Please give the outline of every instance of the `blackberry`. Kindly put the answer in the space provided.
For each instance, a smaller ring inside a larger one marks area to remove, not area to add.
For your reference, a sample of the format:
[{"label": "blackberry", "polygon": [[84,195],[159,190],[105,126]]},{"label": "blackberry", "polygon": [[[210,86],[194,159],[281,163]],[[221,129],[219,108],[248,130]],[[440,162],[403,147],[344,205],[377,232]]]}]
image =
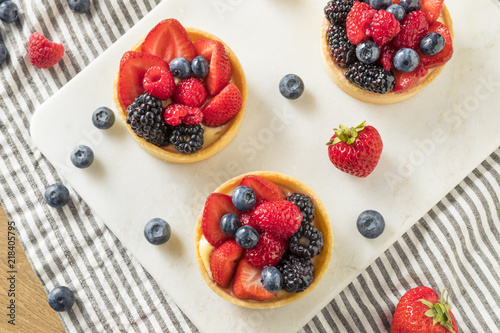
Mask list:
[{"label": "blackberry", "polygon": [[346,22],[347,15],[348,15],[354,3],[354,0],[332,0],[327,3],[324,9],[325,14],[330,23],[335,24],[342,24]]},{"label": "blackberry", "polygon": [[202,147],[204,143],[204,129],[199,125],[185,125],[181,124],[173,128],[172,133],[170,137],[170,141],[179,152],[184,155],[193,154],[199,151]]},{"label": "blackberry", "polygon": [[166,124],[163,118],[163,111],[162,102],[158,99],[146,93],[144,93],[135,99],[133,103],[129,105],[126,111],[127,115],[126,121],[137,136],[143,138],[147,141],[159,147],[165,146],[169,144],[169,138],[171,130],[169,125]]},{"label": "blackberry", "polygon": [[289,243],[289,248],[292,253],[300,257],[305,258],[313,258],[319,254],[322,251],[324,243],[323,236],[322,232],[320,231],[312,225],[308,224],[302,224],[298,231],[290,238]]},{"label": "blackberry", "polygon": [[301,258],[291,254],[286,254],[282,260],[276,266],[281,273],[283,278],[283,287],[287,292],[296,293],[304,291],[314,281],[314,266],[308,258]]},{"label": "blackberry", "polygon": [[394,75],[391,71],[387,71],[382,67],[372,64],[366,64],[359,62],[350,65],[348,71],[345,73],[345,77],[353,84],[365,90],[380,94],[388,93],[394,89],[396,82]]},{"label": "blackberry", "polygon": [[352,64],[356,61],[356,46],[352,44],[349,40],[347,36],[347,32],[346,28],[341,26],[335,25],[331,25],[327,31],[327,40],[329,47],[331,56],[336,63],[340,67],[345,68]]},{"label": "blackberry", "polygon": [[298,193],[294,193],[285,199],[295,204],[299,209],[302,213],[303,217],[302,224],[309,224],[314,220],[315,216],[315,208],[311,198],[306,195]]}]

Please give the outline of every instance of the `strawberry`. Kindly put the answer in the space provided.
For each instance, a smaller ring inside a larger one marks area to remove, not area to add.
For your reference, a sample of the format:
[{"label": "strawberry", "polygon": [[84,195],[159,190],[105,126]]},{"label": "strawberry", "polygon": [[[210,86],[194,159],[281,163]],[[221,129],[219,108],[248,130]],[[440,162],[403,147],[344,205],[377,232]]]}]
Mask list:
[{"label": "strawberry", "polygon": [[245,257],[251,265],[257,268],[262,269],[267,266],[275,266],[279,262],[286,251],[287,247],[287,240],[274,237],[270,232],[263,232],[260,236],[256,246],[245,251]]},{"label": "strawberry", "polygon": [[207,96],[206,89],[201,80],[196,78],[190,78],[180,82],[176,87],[173,95],[173,99],[174,103],[179,103],[188,106],[197,107],[201,107],[205,103]]},{"label": "strawberry", "polygon": [[281,190],[277,185],[270,181],[262,177],[254,175],[246,175],[242,180],[240,185],[247,186],[251,188],[255,191],[257,201],[263,198],[269,201],[284,200],[285,196]]},{"label": "strawberry", "polygon": [[232,69],[229,57],[224,46],[221,42],[208,39],[196,41],[194,45],[196,49],[197,54],[203,56],[209,61],[210,65],[209,73],[205,81],[208,91],[211,96],[215,96],[217,94],[227,85],[231,78],[232,73]]},{"label": "strawberry", "polygon": [[121,100],[125,107],[128,107],[135,99],[137,97],[144,93],[143,82],[144,77],[148,69],[154,66],[160,66],[168,69],[168,65],[162,59],[149,54],[131,51],[129,51],[124,54],[120,63],[118,86],[119,95]]},{"label": "strawberry", "polygon": [[371,174],[377,165],[383,149],[383,144],[379,133],[373,126],[366,126],[366,121],[355,128],[350,128],[340,125],[340,129],[335,129],[335,133],[327,144],[329,157],[335,167],[342,171],[355,176],[363,178]]},{"label": "strawberry", "polygon": [[377,12],[374,16],[370,26],[370,34],[375,42],[380,46],[385,45],[391,41],[400,31],[400,24],[398,20],[393,15],[382,9]]},{"label": "strawberry", "polygon": [[451,306],[448,302],[448,297],[444,301],[444,290],[439,299],[438,295],[433,289],[423,286],[411,289],[402,296],[396,308],[393,319],[391,329],[391,333],[459,333],[458,327],[454,316],[451,312]]},{"label": "strawberry", "polygon": [[169,99],[172,95],[176,86],[173,75],[171,73],[168,68],[159,66],[153,66],[147,70],[143,80],[143,86],[146,92],[156,97],[161,100],[165,100]]},{"label": "strawberry", "polygon": [[369,4],[363,2],[355,1],[353,6],[346,19],[347,36],[353,45],[356,45],[365,40],[369,39],[370,29],[370,25],[374,16],[378,12],[371,8]]},{"label": "strawberry", "polygon": [[185,57],[190,63],[196,56],[196,50],[185,29],[176,19],[171,18],[162,21],[153,28],[146,37],[141,47],[142,52],[154,55],[162,58],[165,62],[170,63],[174,58],[181,57]]},{"label": "strawberry", "polygon": [[399,49],[404,48],[418,49],[420,41],[426,34],[429,29],[429,24],[426,18],[425,13],[420,10],[411,12],[404,18],[401,24],[401,30],[399,34],[393,39],[393,43],[395,47]]},{"label": "strawberry", "polygon": [[232,213],[239,216],[240,212],[233,206],[231,197],[227,195],[219,193],[213,193],[207,198],[202,216],[202,230],[203,234],[209,243],[214,246],[217,247],[227,240],[231,238],[231,237],[223,233],[220,227],[220,220],[226,213]]},{"label": "strawberry", "polygon": [[210,267],[213,279],[217,283],[223,287],[228,287],[235,273],[237,264],[244,254],[244,249],[237,244],[235,240],[231,239],[226,241],[212,252],[210,256]]},{"label": "strawberry", "polygon": [[259,301],[266,300],[272,298],[275,294],[267,291],[262,285],[261,280],[261,276],[262,270],[254,267],[245,259],[242,259],[239,263],[236,272],[233,283],[233,291],[236,297],[240,299],[247,299]]},{"label": "strawberry", "polygon": [[34,32],[29,38],[28,44],[28,48],[29,58],[31,63],[38,68],[42,69],[46,69],[51,67],[61,60],[64,54],[64,47],[62,44],[56,43],[50,41],[44,36],[38,32]]},{"label": "strawberry", "polygon": [[428,33],[435,32],[441,34],[446,40],[444,49],[440,52],[435,55],[431,56],[424,55],[420,50],[417,51],[420,57],[420,61],[422,65],[429,69],[431,68],[438,67],[444,64],[450,60],[452,56],[454,51],[453,46],[453,42],[451,34],[448,28],[443,24],[439,22],[434,22],[430,27]]},{"label": "strawberry", "polygon": [[191,107],[180,104],[171,104],[164,110],[164,118],[166,123],[170,125],[175,126],[182,124],[189,125],[196,125],[200,123],[203,117],[200,109],[196,107]]},{"label": "strawberry", "polygon": [[418,83],[421,78],[427,75],[428,71],[425,67],[420,64],[415,70],[409,73],[402,73],[396,70],[393,71],[396,79],[396,84],[393,90],[394,93],[403,93],[407,91]]},{"label": "strawberry", "polygon": [[428,23],[431,24],[435,22],[439,17],[441,14],[442,9],[444,4],[444,0],[422,0],[421,10],[425,13]]},{"label": "strawberry", "polygon": [[260,198],[256,203],[255,207],[252,210],[245,212],[240,216],[240,220],[241,226],[249,225],[250,226],[257,230],[257,232],[262,233],[263,231],[257,224],[255,220],[253,218],[253,212],[262,204],[266,202],[268,202],[268,200],[264,198]]},{"label": "strawberry", "polygon": [[392,61],[396,52],[397,52],[396,48],[391,44],[387,44],[383,46],[382,45],[381,50],[380,61],[383,67],[388,71],[390,71],[392,67]]},{"label": "strawberry", "polygon": [[277,201],[272,201],[261,204],[254,212],[253,217],[259,227],[263,230],[268,232],[277,238],[286,239],[290,237],[298,231],[303,219],[303,215],[297,206],[291,202],[284,200],[279,200]]},{"label": "strawberry", "polygon": [[224,125],[230,121],[240,110],[243,102],[242,100],[242,96],[238,88],[234,83],[231,82],[202,109],[203,115],[203,124],[209,127],[216,127]]}]

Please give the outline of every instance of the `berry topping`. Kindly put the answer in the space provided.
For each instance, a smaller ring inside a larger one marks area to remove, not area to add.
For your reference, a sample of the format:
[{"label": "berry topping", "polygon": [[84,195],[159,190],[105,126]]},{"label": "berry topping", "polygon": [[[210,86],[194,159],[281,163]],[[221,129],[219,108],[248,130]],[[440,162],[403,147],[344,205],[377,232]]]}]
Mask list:
[{"label": "berry topping", "polygon": [[206,200],[202,216],[202,231],[204,236],[211,245],[216,247],[221,245],[226,240],[230,239],[230,236],[224,234],[220,227],[220,220],[225,214],[232,213],[239,216],[239,212],[234,207],[230,196],[219,193],[212,193]]},{"label": "berry topping", "polygon": [[370,31],[370,25],[374,16],[378,12],[371,8],[369,4],[357,1],[355,1],[353,6],[347,17],[346,21],[347,35],[352,44],[356,45],[364,40],[368,39]]},{"label": "berry topping", "polygon": [[413,72],[407,73],[402,73],[396,70],[395,69],[394,73],[396,80],[396,85],[393,91],[395,93],[403,93],[407,91],[416,85],[419,81],[419,79],[427,75],[428,71],[425,67],[420,64]]},{"label": "berry topping", "polygon": [[73,292],[67,287],[63,286],[58,286],[51,290],[48,295],[48,303],[52,309],[58,312],[68,311],[73,305],[75,301],[75,297]]},{"label": "berry topping", "polygon": [[312,283],[314,279],[314,266],[308,258],[300,258],[294,255],[288,254],[279,263],[276,267],[278,268],[282,275],[283,279],[283,288],[290,293],[297,293],[302,292],[308,288]]},{"label": "berry topping", "polygon": [[407,48],[399,49],[394,56],[393,61],[394,67],[399,71],[403,73],[408,73],[413,71],[416,69],[420,62],[419,56],[415,50]]},{"label": "berry topping", "polygon": [[338,66],[342,68],[348,67],[348,66],[356,61],[355,49],[356,47],[351,43],[347,37],[347,31],[345,27],[335,25],[331,25],[327,31],[327,39],[331,55],[333,59]]},{"label": "berry topping", "polygon": [[395,79],[392,72],[373,64],[365,64],[358,62],[348,67],[348,71],[345,73],[345,77],[353,84],[365,90],[380,94],[384,94],[393,90],[395,83]]},{"label": "berry topping", "polygon": [[247,225],[252,227],[257,231],[262,234],[262,228],[261,230],[258,226],[256,222],[253,218],[253,213],[256,208],[260,205],[265,202],[267,202],[267,200],[263,198],[257,200],[257,202],[254,208],[254,209],[247,212],[242,213],[240,220],[242,226],[246,226]]},{"label": "berry topping", "polygon": [[272,182],[262,177],[254,175],[248,175],[243,178],[241,184],[247,186],[251,187],[255,192],[257,201],[262,199],[266,199],[267,201],[284,200],[285,198],[284,194],[278,186]]},{"label": "berry topping", "polygon": [[380,10],[375,14],[371,23],[370,30],[371,35],[374,41],[379,45],[384,45],[390,42],[400,31],[400,25],[399,21],[395,17],[395,16],[384,10]]},{"label": "berry topping", "polygon": [[381,214],[375,211],[371,210],[363,211],[359,216],[357,220],[357,226],[358,230],[364,237],[372,239],[379,237],[383,232],[385,228],[385,222]]},{"label": "berry topping", "polygon": [[161,66],[153,66],[147,70],[143,80],[143,86],[146,92],[161,100],[165,100],[169,99],[174,91],[175,87],[175,82],[172,74],[168,68]]},{"label": "berry topping", "polygon": [[92,121],[94,126],[99,129],[104,130],[106,130],[112,127],[115,121],[115,116],[112,110],[107,107],[99,107],[99,108],[95,110],[92,116]]},{"label": "berry topping", "polygon": [[236,241],[242,248],[249,249],[253,248],[257,245],[259,238],[259,234],[253,227],[249,226],[242,226],[237,230],[235,235]]},{"label": "berry topping", "polygon": [[197,107],[192,107],[180,104],[171,104],[164,110],[164,119],[166,123],[170,125],[175,126],[182,124],[189,125],[196,125],[201,123],[203,116],[201,110]]},{"label": "berry topping", "polygon": [[421,11],[414,11],[409,13],[401,23],[401,30],[399,34],[393,39],[393,43],[395,47],[399,49],[406,48],[417,49],[419,45],[420,41],[427,33],[429,29],[429,25],[426,18],[425,14]]},{"label": "berry topping", "polygon": [[153,28],[146,37],[141,47],[142,52],[154,55],[169,63],[174,59],[180,57],[186,58],[190,63],[196,55],[196,50],[185,29],[176,19],[171,18],[162,21]]},{"label": "berry topping", "polygon": [[83,145],[79,145],[72,151],[70,155],[70,159],[74,166],[81,169],[87,168],[91,166],[94,160],[94,154],[91,148],[87,146]]},{"label": "berry topping", "polygon": [[417,11],[421,8],[422,2],[421,0],[400,0],[400,5],[405,9],[406,13],[411,13],[409,12]]},{"label": "berry topping", "polygon": [[228,213],[223,216],[220,221],[220,227],[221,229],[225,234],[230,236],[235,235],[236,231],[240,228],[241,225],[240,220],[237,215],[230,213]]},{"label": "berry topping", "polygon": [[198,78],[204,78],[208,76],[210,66],[208,61],[205,57],[201,56],[196,56],[193,60],[191,64],[191,67],[193,75]]},{"label": "berry topping", "polygon": [[281,259],[283,255],[286,251],[287,245],[286,239],[282,239],[276,238],[269,233],[265,232],[261,234],[256,245],[252,248],[246,249],[245,253],[245,257],[251,265],[257,268],[262,269],[267,266],[273,266],[277,264]]},{"label": "berry topping", "polygon": [[172,129],[172,133],[170,137],[170,141],[176,150],[182,154],[185,155],[193,154],[197,152],[202,149],[204,142],[204,129],[199,125],[180,125],[176,126]]},{"label": "berry topping", "polygon": [[243,103],[243,98],[238,88],[234,83],[230,82],[225,88],[206,105],[202,108],[203,118],[203,124],[209,127],[216,127],[224,125],[234,118],[241,108]]},{"label": "berry topping", "polygon": [[302,224],[298,231],[290,238],[289,243],[290,252],[300,257],[307,258],[313,258],[319,254],[322,251],[324,243],[323,236],[322,232],[310,224]]},{"label": "berry topping", "polygon": [[183,57],[179,57],[172,60],[169,65],[170,66],[170,70],[174,76],[181,79],[185,79],[190,78],[192,73],[191,70],[191,65],[189,61],[185,58]]},{"label": "berry topping", "polygon": [[292,74],[287,74],[280,80],[279,87],[280,92],[282,96],[288,99],[293,100],[299,98],[303,93],[305,88],[304,84],[302,80],[298,75]]},{"label": "berry topping", "polygon": [[144,93],[136,98],[128,107],[126,111],[127,115],[126,121],[130,126],[133,131],[138,137],[143,138],[147,141],[159,147],[165,146],[169,144],[170,128],[165,122],[163,118],[163,111],[162,104],[160,100],[146,93]]},{"label": "berry topping", "polygon": [[253,189],[247,186],[239,186],[234,189],[232,196],[232,201],[234,206],[240,211],[245,212],[251,210],[255,207],[256,202],[256,198],[255,193]]},{"label": "berry topping", "polygon": [[44,199],[46,203],[50,206],[54,208],[60,208],[64,206],[69,202],[70,196],[69,190],[65,186],[61,184],[57,184],[50,185],[46,190],[44,194]]},{"label": "berry topping", "polygon": [[357,59],[363,63],[364,63],[368,64],[373,63],[379,59],[380,55],[380,50],[379,46],[374,42],[369,40],[359,43],[356,47],[356,53]]},{"label": "berry topping", "polygon": [[233,291],[236,297],[240,299],[246,299],[259,301],[266,300],[272,298],[275,294],[268,291],[264,288],[261,282],[261,276],[262,272],[260,269],[253,267],[244,257],[240,262],[237,268],[233,283]]},{"label": "berry topping", "polygon": [[82,14],[89,12],[91,4],[90,5],[90,0],[67,0],[69,6],[71,10],[75,12],[75,13]]},{"label": "berry topping", "polygon": [[445,46],[446,40],[442,35],[434,32],[431,32],[426,35],[420,42],[420,51],[425,55],[426,55],[430,56],[435,55],[443,50]]},{"label": "berry topping", "polygon": [[299,228],[302,222],[303,217],[301,212],[295,204],[285,200],[279,200],[277,201],[272,201],[261,204],[254,212],[253,217],[261,229],[268,232],[276,237],[283,239],[286,239],[292,236]]},{"label": "berry topping", "polygon": [[147,222],[144,229],[144,235],[148,242],[154,245],[160,245],[166,243],[170,239],[171,235],[171,228],[169,224],[164,220],[160,218],[154,218]]},{"label": "berry topping", "polygon": [[347,17],[353,5],[354,1],[352,0],[332,0],[327,3],[324,9],[324,13],[326,17],[331,24],[339,25],[345,23]]},{"label": "berry topping", "polygon": [[227,85],[231,78],[232,72],[231,64],[227,53],[224,46],[221,42],[213,40],[206,39],[197,41],[194,45],[198,54],[206,58],[210,63],[210,68],[209,73],[206,79],[206,83],[209,94],[213,96],[217,94]]},{"label": "berry topping", "polygon": [[14,3],[12,1],[8,1],[2,0],[4,1],[0,1],[0,20],[6,23],[11,23],[15,22],[18,18],[19,11],[18,10],[18,6]]},{"label": "berry topping", "polygon": [[236,272],[236,268],[240,259],[244,256],[244,250],[237,244],[235,240],[228,240],[213,251],[210,257],[210,267],[214,281],[223,287],[228,287]]},{"label": "berry topping", "polygon": [[264,288],[268,291],[274,293],[278,292],[282,287],[283,283],[283,278],[280,271],[275,267],[271,266],[270,266],[263,268],[261,275],[261,282]]},{"label": "berry topping", "polygon": [[369,3],[372,8],[377,10],[384,9],[385,9],[392,4],[392,0],[368,0]]},{"label": "berry topping", "polygon": [[422,65],[429,69],[443,65],[450,60],[452,56],[454,51],[453,47],[453,43],[451,34],[448,28],[443,24],[439,22],[434,22],[430,27],[428,32],[431,33],[433,32],[442,35],[445,39],[445,45],[442,51],[432,56],[425,55],[419,51],[420,60]]},{"label": "berry topping", "polygon": [[422,0],[421,10],[425,13],[427,20],[430,24],[434,23],[439,17],[441,15],[442,7],[443,9],[444,0]]},{"label": "berry topping", "polygon": [[381,63],[385,70],[390,71],[392,67],[392,61],[394,56],[396,52],[396,48],[391,44],[387,44],[381,47],[381,55],[380,59]]},{"label": "berry topping", "polygon": [[294,193],[285,199],[290,202],[291,202],[297,206],[301,212],[303,217],[302,224],[309,224],[314,220],[315,216],[315,208],[314,204],[309,196],[302,194],[298,193]]},{"label": "berry topping", "polygon": [[206,89],[201,80],[196,78],[190,78],[181,82],[176,86],[175,91],[173,95],[173,99],[174,103],[178,103],[193,107],[200,107],[205,103],[207,96]]},{"label": "berry topping", "polygon": [[393,4],[386,9],[387,12],[393,14],[396,20],[400,21],[401,22],[404,18],[406,14],[406,12],[403,7],[397,4]]},{"label": "berry topping", "polygon": [[[46,39],[46,37],[39,33],[35,32],[29,37],[28,48],[29,58],[31,63],[38,68],[45,69],[49,68],[53,66],[63,58],[64,52],[64,45],[52,42]],[[0,6],[5,5],[6,2],[0,4]]]}]

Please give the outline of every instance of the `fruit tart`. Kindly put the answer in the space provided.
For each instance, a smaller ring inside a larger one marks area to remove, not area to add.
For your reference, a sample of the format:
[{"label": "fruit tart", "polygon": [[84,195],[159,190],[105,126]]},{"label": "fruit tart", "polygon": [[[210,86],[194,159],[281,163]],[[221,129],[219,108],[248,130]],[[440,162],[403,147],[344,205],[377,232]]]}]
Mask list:
[{"label": "fruit tart", "polygon": [[251,172],[234,178],[224,183],[207,198],[204,208],[198,219],[195,237],[197,260],[202,277],[210,288],[221,297],[232,303],[243,307],[263,309],[279,307],[295,301],[304,296],[315,288],[325,274],[332,256],[333,244],[332,228],[325,207],[315,193],[306,185],[291,177],[276,172]]},{"label": "fruit tart", "polygon": [[324,9],[325,15],[322,22],[321,35],[321,51],[324,64],[332,80],[346,93],[362,101],[380,104],[390,104],[405,100],[413,96],[436,78],[453,55],[453,29],[452,20],[443,0],[369,0],[365,1],[343,0],[330,0]]},{"label": "fruit tart", "polygon": [[175,19],[166,19],[156,25],[147,36],[122,56],[114,86],[114,99],[120,116],[135,141],[150,154],[165,161],[177,163],[192,163],[208,158],[223,149],[235,136],[243,119],[247,95],[247,88],[245,74],[238,59],[232,50],[218,38],[206,32],[192,28],[185,28]]}]

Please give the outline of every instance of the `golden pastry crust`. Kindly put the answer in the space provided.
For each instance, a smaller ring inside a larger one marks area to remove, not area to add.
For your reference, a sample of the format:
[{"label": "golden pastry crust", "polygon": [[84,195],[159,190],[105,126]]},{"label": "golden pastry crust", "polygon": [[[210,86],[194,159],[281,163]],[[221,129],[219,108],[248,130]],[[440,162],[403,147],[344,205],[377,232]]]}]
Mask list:
[{"label": "golden pastry crust", "polygon": [[298,293],[290,293],[280,292],[276,296],[269,300],[263,301],[243,300],[236,297],[231,293],[232,287],[227,288],[223,288],[216,284],[209,276],[199,252],[199,242],[203,235],[201,226],[203,210],[199,216],[197,223],[195,235],[195,241],[197,260],[200,272],[207,285],[218,295],[224,299],[236,305],[248,308],[261,309],[267,309],[279,307],[289,304],[303,297],[313,290],[319,283],[327,271],[332,256],[333,248],[333,234],[330,221],[325,207],[317,195],[305,184],[289,176],[275,172],[263,171],[258,172],[253,172],[241,175],[226,182],[217,188],[214,192],[218,193],[222,193],[230,195],[235,187],[239,185],[243,177],[247,175],[256,175],[267,179],[282,187],[292,190],[292,191],[305,194],[311,197],[315,205],[316,215],[314,225],[323,233],[324,239],[324,247],[322,251],[315,259],[315,266],[314,281],[304,292]]},{"label": "golden pastry crust", "polygon": [[[193,42],[204,39],[211,39],[219,41],[224,44],[230,60],[232,68],[232,81],[239,89],[242,95],[243,102],[240,110],[237,114],[228,124],[224,132],[216,141],[209,145],[204,147],[196,153],[191,155],[183,155],[177,152],[169,151],[156,146],[137,136],[126,122],[126,109],[119,98],[118,83],[119,74],[118,72],[113,85],[114,99],[118,113],[134,140],[147,152],[153,156],[167,162],[187,164],[197,162],[209,158],[223,149],[233,140],[241,125],[244,115],[247,98],[247,84],[245,74],[240,62],[232,50],[221,40],[217,37],[209,33],[193,28],[185,28],[189,36]],[[131,51],[140,51],[143,41],[143,39],[133,47]]]},{"label": "golden pastry crust", "polygon": [[[357,99],[365,102],[379,104],[391,104],[403,101],[413,96],[434,80],[442,71],[445,65],[431,69],[427,75],[421,79],[419,83],[407,91],[399,94],[391,92],[384,94],[378,94],[366,91],[354,85],[345,78],[345,73],[347,70],[336,65],[331,56],[326,36],[326,34],[330,24],[324,16],[321,27],[321,53],[324,65],[328,73],[337,86],[343,90],[344,92]],[[452,19],[446,5],[444,5],[440,16],[438,20],[447,26],[453,39],[454,34]]]}]

